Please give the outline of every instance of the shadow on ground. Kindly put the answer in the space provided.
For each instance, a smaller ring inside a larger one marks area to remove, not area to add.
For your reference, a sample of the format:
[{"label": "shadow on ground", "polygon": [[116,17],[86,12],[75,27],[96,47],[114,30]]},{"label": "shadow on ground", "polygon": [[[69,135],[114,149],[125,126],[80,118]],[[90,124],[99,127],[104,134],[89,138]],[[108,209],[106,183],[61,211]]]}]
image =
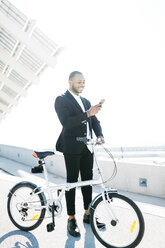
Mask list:
[{"label": "shadow on ground", "polygon": [[23,248],[21,247],[28,248],[39,248],[39,244],[36,238],[32,233],[28,232],[20,231],[21,230],[17,230],[4,234],[0,239],[0,247],[3,248],[9,247],[16,248]]}]

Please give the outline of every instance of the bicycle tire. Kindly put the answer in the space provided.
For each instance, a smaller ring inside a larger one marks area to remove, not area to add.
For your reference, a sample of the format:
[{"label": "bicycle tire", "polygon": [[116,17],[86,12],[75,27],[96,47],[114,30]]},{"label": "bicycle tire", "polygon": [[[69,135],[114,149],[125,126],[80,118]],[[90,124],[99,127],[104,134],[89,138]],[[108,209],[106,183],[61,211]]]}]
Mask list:
[{"label": "bicycle tire", "polygon": [[[135,248],[139,244],[143,237],[145,228],[144,218],[140,210],[136,204],[130,199],[125,196],[121,195],[117,193],[113,193],[109,192],[108,196],[105,194],[107,204],[106,203],[106,207],[101,194],[93,204],[90,209],[90,221],[92,230],[95,236],[105,247],[110,248]],[[117,222],[111,218],[107,211],[107,205],[113,212],[116,216]],[[98,228],[98,222],[106,224],[103,228]]]},{"label": "bicycle tire", "polygon": [[[10,190],[10,191],[8,195],[7,208],[8,214],[10,219],[15,226],[21,230],[26,231],[30,231],[38,227],[42,222],[45,216],[45,213],[46,209],[44,208],[41,209],[40,206],[46,205],[45,204],[46,199],[43,193],[31,195],[31,194],[34,190],[36,194],[39,190],[35,184],[28,182],[21,182],[17,184]],[[28,204],[40,204],[37,210],[37,205],[36,205],[36,209],[31,208],[27,208]],[[21,202],[22,202],[26,203],[24,208],[20,207],[21,206]],[[23,194],[24,190],[26,192]],[[27,198],[27,203],[26,201]]]}]

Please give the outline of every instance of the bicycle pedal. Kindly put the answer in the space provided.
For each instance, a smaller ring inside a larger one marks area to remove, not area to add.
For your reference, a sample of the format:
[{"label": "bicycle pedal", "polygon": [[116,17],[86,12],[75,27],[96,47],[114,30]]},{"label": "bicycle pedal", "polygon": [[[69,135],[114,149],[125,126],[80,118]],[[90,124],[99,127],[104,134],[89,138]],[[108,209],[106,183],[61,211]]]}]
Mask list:
[{"label": "bicycle pedal", "polygon": [[53,223],[49,223],[48,225],[47,223],[47,232],[52,232],[54,229],[54,224]]},{"label": "bicycle pedal", "polygon": [[43,166],[41,165],[37,166],[31,168],[31,173],[42,173],[43,171]]}]

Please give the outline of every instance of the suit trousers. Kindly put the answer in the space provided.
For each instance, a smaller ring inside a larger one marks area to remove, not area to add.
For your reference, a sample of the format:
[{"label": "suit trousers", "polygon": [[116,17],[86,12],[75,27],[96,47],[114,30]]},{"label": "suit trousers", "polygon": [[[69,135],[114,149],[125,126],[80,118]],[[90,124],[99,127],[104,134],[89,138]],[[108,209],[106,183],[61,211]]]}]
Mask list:
[{"label": "suit trousers", "polygon": [[[64,153],[65,165],[66,166],[67,182],[77,182],[78,180],[79,174],[80,172],[81,180],[83,181],[87,180],[91,180],[93,177],[93,153],[91,153],[87,147],[88,146],[85,146],[81,154],[70,154]],[[68,215],[75,215],[75,192],[76,194],[75,188],[65,192],[67,211]],[[87,210],[91,201],[92,201],[92,186],[83,186],[82,188],[81,186],[82,196],[83,194],[84,209]]]}]

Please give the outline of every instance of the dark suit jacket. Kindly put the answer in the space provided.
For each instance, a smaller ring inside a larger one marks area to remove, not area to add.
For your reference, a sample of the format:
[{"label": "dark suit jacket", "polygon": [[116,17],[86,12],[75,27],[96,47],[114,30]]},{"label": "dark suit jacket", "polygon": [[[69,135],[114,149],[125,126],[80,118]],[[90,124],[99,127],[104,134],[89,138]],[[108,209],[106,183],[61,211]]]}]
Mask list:
[{"label": "dark suit jacket", "polygon": [[[89,118],[87,117],[87,113],[83,111],[78,103],[69,91],[67,91],[62,95],[57,97],[55,101],[55,109],[57,113],[59,119],[62,125],[63,126],[62,131],[57,141],[56,146],[56,150],[65,153],[76,154],[80,154],[84,148],[85,144],[76,140],[76,137],[86,137],[87,133],[87,122],[89,123],[89,127],[92,135],[92,130],[94,130],[94,132],[97,137],[99,136],[103,136],[101,127],[99,122],[96,116],[93,116]],[[88,110],[91,106],[90,102],[86,99],[82,97],[81,98],[81,99],[85,108],[85,110]]]}]

